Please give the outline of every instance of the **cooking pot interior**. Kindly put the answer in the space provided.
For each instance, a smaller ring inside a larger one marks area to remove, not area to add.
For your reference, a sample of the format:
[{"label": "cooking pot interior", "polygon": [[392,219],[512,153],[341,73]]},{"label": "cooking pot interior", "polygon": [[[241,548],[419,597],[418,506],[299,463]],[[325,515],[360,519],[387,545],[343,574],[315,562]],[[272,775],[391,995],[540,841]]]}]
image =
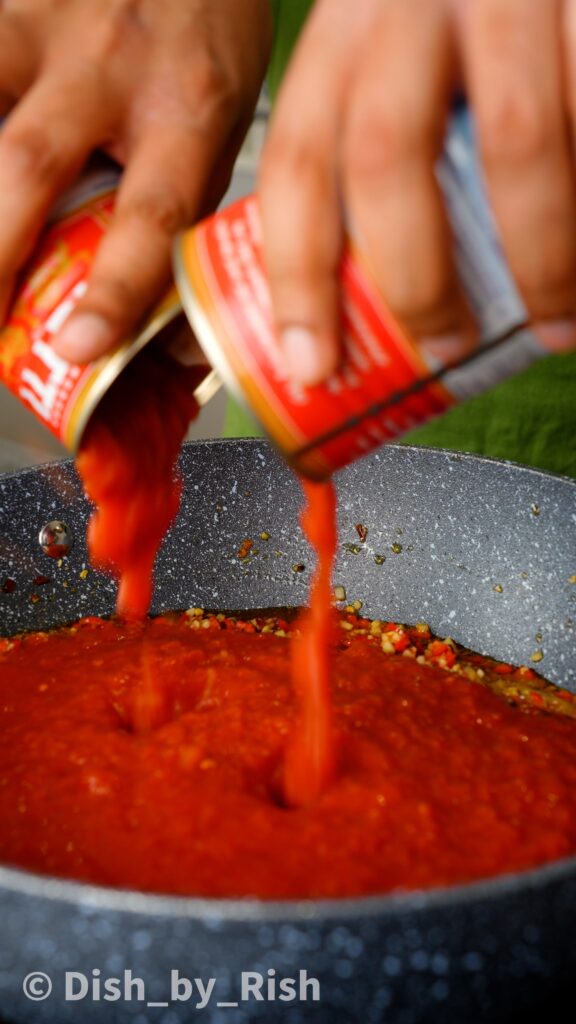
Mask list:
[{"label": "cooking pot interior", "polygon": [[[89,974],[94,966],[114,961],[115,974],[127,967],[143,974],[162,1000],[171,970],[219,978],[219,998],[234,999],[239,971],[257,966],[291,974],[305,963],[321,979],[322,1003],[294,1008],[255,1003],[232,1019],[313,1021],[317,1024],[394,1020],[398,1024],[440,1024],[526,1021],[528,1010],[547,1011],[560,1023],[559,996],[571,984],[574,968],[572,935],[576,885],[573,860],[518,875],[437,892],[329,903],[260,904],[255,901],[214,901],[175,899],[101,889],[0,868],[0,914],[5,938],[0,947],[0,1015],[19,1024],[63,1024],[81,1017],[89,1024],[135,1020],[136,1005],[113,1008],[103,1002],[67,1003],[59,991],[44,1004],[31,1004],[22,993],[22,979],[32,968],[52,972],[56,962]],[[576,520],[576,482],[524,468],[461,454],[390,445],[338,475],[340,541],[334,583],[345,587],[348,601],[362,600],[364,614],[411,623],[426,620],[437,634],[450,636],[481,652],[518,663],[535,664],[547,677],[576,690],[574,647]],[[184,447],[180,463],[184,482],[182,509],[158,556],[153,611],[196,606],[237,610],[300,605],[306,600],[313,561],[297,524],[302,495],[297,481],[265,441],[201,442]],[[114,608],[115,583],[89,568],[84,540],[89,509],[71,460],[0,477],[0,630],[5,635],[21,630],[42,629],[88,614],[108,615]],[[39,546],[39,531],[52,520],[65,523],[73,543],[66,557],[52,558]],[[191,1008],[174,1004],[167,1012],[174,1024],[188,1024]],[[208,1024],[221,1024],[223,1010],[206,1010]],[[238,556],[244,540],[254,541],[247,559]],[[347,942],[363,953],[353,957]]]},{"label": "cooking pot interior", "polygon": [[[576,615],[576,482],[507,463],[437,450],[391,445],[338,474],[339,548],[334,583],[345,588],[347,601],[362,600],[363,614],[410,623],[427,621],[435,633],[452,637],[483,653],[517,663],[531,664],[553,681],[575,689],[574,622]],[[184,484],[181,512],[166,539],[157,562],[153,611],[198,606],[215,609],[244,609],[302,605],[306,600],[314,560],[297,524],[302,495],[298,481],[265,441],[207,441],[184,446],[180,463]],[[42,629],[88,614],[107,615],[114,609],[115,583],[89,567],[84,536],[90,510],[71,460],[0,477],[0,628],[4,636],[20,630]],[[65,558],[49,558],[37,542],[40,529],[54,519],[67,524],[73,545]],[[238,556],[245,539],[254,541],[247,559]]]}]

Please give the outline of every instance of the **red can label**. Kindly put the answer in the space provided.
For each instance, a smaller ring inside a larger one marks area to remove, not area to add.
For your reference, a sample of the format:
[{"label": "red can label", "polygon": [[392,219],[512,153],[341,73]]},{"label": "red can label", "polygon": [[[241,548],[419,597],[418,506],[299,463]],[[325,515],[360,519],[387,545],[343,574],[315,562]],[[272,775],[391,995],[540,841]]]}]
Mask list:
[{"label": "red can label", "polygon": [[[270,295],[264,269],[258,208],[254,196],[238,202],[179,237],[175,255],[176,278],[184,308],[207,357],[223,379],[248,404],[287,458],[306,475],[321,477],[451,407],[456,401],[440,382],[429,379],[430,371],[414,344],[391,315],[353,248],[345,253],[341,268],[343,306],[342,337],[344,356],[340,370],[325,383],[312,387],[299,387],[286,376],[273,320]],[[429,380],[417,390],[413,385]]]},{"label": "red can label", "polygon": [[56,212],[58,217],[49,224],[22,276],[22,283],[16,295],[8,321],[0,334],[0,379],[71,451],[76,449],[85,425],[95,406],[117,375],[144,344],[182,309],[174,288],[155,310],[140,333],[109,354],[86,366],[74,366],[56,354],[51,345],[51,341],[86,290],[88,276],[101,240],[109,225],[115,203],[114,180],[108,171],[90,177],[74,188]]}]

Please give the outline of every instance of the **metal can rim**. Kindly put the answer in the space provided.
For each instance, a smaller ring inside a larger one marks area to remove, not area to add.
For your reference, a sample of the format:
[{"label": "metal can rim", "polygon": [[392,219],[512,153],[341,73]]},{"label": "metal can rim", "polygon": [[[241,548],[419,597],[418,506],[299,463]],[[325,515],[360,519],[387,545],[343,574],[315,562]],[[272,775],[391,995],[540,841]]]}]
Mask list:
[{"label": "metal can rim", "polygon": [[[120,345],[112,354],[108,353],[95,362],[81,403],[76,403],[73,414],[66,428],[65,444],[73,453],[77,452],[86,426],[109,388],[143,348],[184,310],[176,290],[173,286],[158,304],[155,311],[146,322],[140,332]],[[193,392],[199,406],[205,405],[220,387],[220,381],[215,371],[211,370]]]},{"label": "metal can rim", "polygon": [[178,233],[173,244],[172,257],[174,277],[182,308],[200,346],[219,381],[224,384],[229,393],[252,415],[254,414],[218,342],[216,334],[195,294],[186,271],[182,251],[182,247],[187,231]]}]

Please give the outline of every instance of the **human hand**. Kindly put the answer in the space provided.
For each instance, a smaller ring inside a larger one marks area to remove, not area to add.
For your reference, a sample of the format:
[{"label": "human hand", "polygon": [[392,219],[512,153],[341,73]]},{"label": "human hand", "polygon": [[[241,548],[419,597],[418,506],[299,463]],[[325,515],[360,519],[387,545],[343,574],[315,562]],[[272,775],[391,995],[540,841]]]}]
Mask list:
[{"label": "human hand", "polygon": [[576,1],[567,0],[400,0],[317,0],[287,73],[272,122],[262,164],[259,187],[265,257],[286,364],[292,377],[308,385],[326,378],[339,363],[338,268],[346,226],[350,227],[391,310],[430,355],[446,362],[465,354],[475,342],[472,320],[456,276],[449,225],[434,168],[442,150],[447,120],[455,91],[464,87],[475,116],[487,187],[508,263],[542,341],[551,351],[576,345],[576,202],[574,153],[568,129],[576,108]]},{"label": "human hand", "polygon": [[216,206],[226,189],[238,149],[249,126],[268,61],[272,27],[268,0],[33,0],[8,0],[0,6],[0,116],[6,117],[0,136],[0,316],[5,315],[16,274],[26,261],[55,199],[78,175],[93,149],[101,148],[125,166],[112,225],[99,250],[85,295],[56,340],[55,349],[71,361],[86,362],[98,357],[128,335],[170,280],[170,253],[173,234]]}]

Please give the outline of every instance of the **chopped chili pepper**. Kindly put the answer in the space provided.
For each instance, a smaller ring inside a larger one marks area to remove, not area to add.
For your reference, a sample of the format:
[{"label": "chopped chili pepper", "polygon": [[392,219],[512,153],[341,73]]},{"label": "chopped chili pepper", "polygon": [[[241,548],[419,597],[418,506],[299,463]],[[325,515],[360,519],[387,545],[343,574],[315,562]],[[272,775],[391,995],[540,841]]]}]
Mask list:
[{"label": "chopped chili pepper", "polygon": [[355,526],[356,531],[358,534],[361,543],[365,543],[368,535],[368,529],[365,525],[361,523],[357,523]]},{"label": "chopped chili pepper", "polygon": [[396,652],[400,653],[410,646],[410,640],[408,636],[404,632],[398,639],[393,641],[393,645]]},{"label": "chopped chili pepper", "polygon": [[246,558],[249,554],[254,545],[254,541],[250,538],[245,538],[237,552],[237,556],[240,560]]},{"label": "chopped chili pepper", "polygon": [[456,653],[450,644],[439,640],[434,640],[428,645],[426,653],[431,659],[439,662],[445,667],[451,668],[456,663]]},{"label": "chopped chili pepper", "polygon": [[516,677],[527,680],[533,680],[537,678],[536,674],[533,670],[526,666],[522,666],[515,670]]}]

